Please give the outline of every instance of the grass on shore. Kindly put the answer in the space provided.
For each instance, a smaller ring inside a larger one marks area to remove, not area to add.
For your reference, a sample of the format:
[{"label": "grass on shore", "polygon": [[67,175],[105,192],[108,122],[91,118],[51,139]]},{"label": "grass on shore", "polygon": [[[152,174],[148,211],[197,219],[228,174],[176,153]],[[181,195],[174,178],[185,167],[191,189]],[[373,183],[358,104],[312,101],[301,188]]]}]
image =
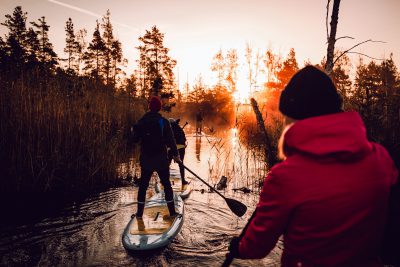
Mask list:
[{"label": "grass on shore", "polygon": [[44,90],[31,85],[27,86],[21,80],[0,88],[0,157],[1,189],[2,193],[42,193],[58,191],[63,192],[88,192],[115,184],[117,179],[117,166],[124,160],[127,155],[130,127],[144,112],[140,101],[95,88],[83,90],[78,94],[69,94],[55,81],[50,81],[46,87],[52,90]]}]

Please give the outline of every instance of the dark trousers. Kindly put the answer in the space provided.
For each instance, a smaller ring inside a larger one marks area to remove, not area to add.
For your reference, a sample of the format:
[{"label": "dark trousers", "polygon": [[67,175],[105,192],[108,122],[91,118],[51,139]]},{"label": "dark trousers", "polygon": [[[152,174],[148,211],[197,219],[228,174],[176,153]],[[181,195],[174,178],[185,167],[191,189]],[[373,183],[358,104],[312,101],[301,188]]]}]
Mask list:
[{"label": "dark trousers", "polygon": [[[179,164],[180,173],[182,182],[185,181],[185,169],[183,165],[181,164]],[[184,159],[185,153],[185,148],[182,148],[178,150],[180,157],[180,158],[183,163]]]},{"label": "dark trousers", "polygon": [[[185,169],[183,165],[179,164],[179,167],[181,179],[182,182],[185,181]],[[185,152],[185,148],[180,148],[179,150],[178,148],[179,155],[182,162],[184,161]],[[169,150],[169,163],[170,165],[173,158],[172,153],[171,155],[171,150]]]},{"label": "dark trousers", "polygon": [[161,182],[164,187],[165,197],[170,214],[171,215],[175,214],[175,211],[173,197],[173,192],[169,178],[170,176],[169,168],[161,170],[148,170],[141,168],[141,177],[139,181],[139,188],[137,200],[138,204],[137,216],[141,217],[143,215],[143,211],[145,202],[147,188],[148,188],[151,177],[154,171],[156,171],[160,178]]}]

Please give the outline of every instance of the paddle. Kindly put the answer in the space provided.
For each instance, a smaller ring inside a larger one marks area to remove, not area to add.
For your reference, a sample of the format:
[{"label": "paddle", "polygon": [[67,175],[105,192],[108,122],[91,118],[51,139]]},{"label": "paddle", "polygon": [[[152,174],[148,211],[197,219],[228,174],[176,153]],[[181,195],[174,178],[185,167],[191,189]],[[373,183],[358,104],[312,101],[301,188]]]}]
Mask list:
[{"label": "paddle", "polygon": [[223,195],[219,192],[213,187],[206,182],[196,174],[187,167],[186,166],[182,164],[184,168],[206,185],[212,190],[222,197],[226,202],[228,206],[233,213],[239,217],[243,216],[246,212],[247,210],[247,206],[240,202],[234,199],[228,198]]},{"label": "paddle", "polygon": [[[255,210],[250,218],[243,229],[240,235],[238,236],[240,239],[243,238],[244,234],[245,234],[248,227],[249,227],[250,223],[255,216],[256,214],[256,210]],[[222,267],[229,267],[232,262],[234,259],[234,257],[229,253],[228,253],[225,260],[221,266]]]}]

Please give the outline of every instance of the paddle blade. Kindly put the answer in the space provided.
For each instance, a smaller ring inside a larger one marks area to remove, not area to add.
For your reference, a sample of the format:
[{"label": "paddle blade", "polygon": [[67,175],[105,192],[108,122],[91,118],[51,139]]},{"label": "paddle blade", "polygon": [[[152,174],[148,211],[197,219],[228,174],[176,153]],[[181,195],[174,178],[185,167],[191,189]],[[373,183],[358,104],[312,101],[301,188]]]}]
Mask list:
[{"label": "paddle blade", "polygon": [[241,217],[245,214],[247,210],[247,206],[240,202],[234,199],[226,198],[225,199],[225,200],[228,206],[233,213],[239,217]]}]

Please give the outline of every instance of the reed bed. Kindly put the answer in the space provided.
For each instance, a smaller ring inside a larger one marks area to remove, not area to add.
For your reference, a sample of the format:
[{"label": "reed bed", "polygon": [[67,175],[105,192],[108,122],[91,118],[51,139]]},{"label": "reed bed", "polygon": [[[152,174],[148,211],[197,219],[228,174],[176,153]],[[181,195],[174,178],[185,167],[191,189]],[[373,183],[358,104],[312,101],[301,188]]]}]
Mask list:
[{"label": "reed bed", "polygon": [[3,193],[85,192],[89,192],[116,184],[118,175],[117,166],[127,158],[129,148],[130,126],[144,113],[140,101],[131,99],[125,96],[115,94],[103,89],[93,88],[82,90],[74,94],[67,92],[56,80],[47,82],[46,88],[52,88],[44,90],[42,84],[27,86],[22,80],[5,85],[1,85],[0,92],[0,173]]},{"label": "reed bed", "polygon": [[[235,190],[246,188],[253,193],[258,195],[262,187],[263,182],[269,170],[266,163],[265,146],[265,141],[258,128],[254,112],[246,107],[238,112],[236,120],[236,127],[229,132],[219,133],[215,131],[213,138],[206,138],[211,150],[210,153],[211,157],[209,161],[209,178],[213,184],[217,184],[222,175],[228,177],[228,190],[234,189]],[[276,149],[282,126],[281,119],[270,118],[266,123],[266,127],[268,134],[273,142],[272,146]],[[221,134],[222,138],[218,138]]]}]

